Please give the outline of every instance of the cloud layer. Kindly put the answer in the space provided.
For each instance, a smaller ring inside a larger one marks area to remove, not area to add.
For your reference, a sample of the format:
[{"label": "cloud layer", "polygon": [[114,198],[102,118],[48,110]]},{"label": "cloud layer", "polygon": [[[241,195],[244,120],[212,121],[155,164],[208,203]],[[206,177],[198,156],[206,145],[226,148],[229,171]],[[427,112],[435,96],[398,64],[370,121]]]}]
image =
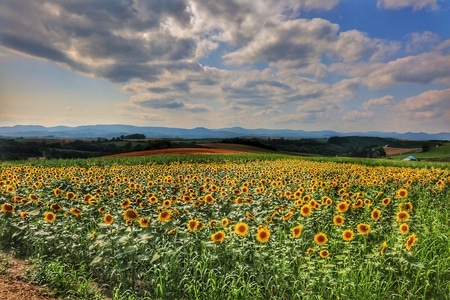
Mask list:
[{"label": "cloud layer", "polygon": [[[306,13],[331,11],[339,4],[338,0],[314,1],[310,0],[232,1],[184,1],[180,0],[150,1],[125,0],[119,1],[87,1],[83,0],[25,1],[5,0],[0,5],[0,44],[9,51],[53,62],[76,73],[104,79],[121,85],[121,90],[129,95],[129,102],[119,108],[137,119],[170,119],[174,126],[192,124],[214,127],[238,124],[245,127],[282,127],[301,128],[302,124],[311,124],[309,128],[320,127],[324,118],[340,125],[340,130],[351,129],[353,122],[378,118],[376,111],[388,108],[405,112],[413,119],[446,118],[449,114],[448,102],[450,79],[450,40],[443,40],[431,31],[412,32],[402,40],[377,38],[357,29],[343,31],[340,25],[321,17],[307,18],[302,15]],[[416,10],[439,10],[437,0],[379,0],[376,5],[383,10],[409,8]],[[418,85],[435,85],[434,90],[422,91],[416,95],[404,96],[392,92],[396,87]],[[364,98],[364,93],[377,96]]]}]

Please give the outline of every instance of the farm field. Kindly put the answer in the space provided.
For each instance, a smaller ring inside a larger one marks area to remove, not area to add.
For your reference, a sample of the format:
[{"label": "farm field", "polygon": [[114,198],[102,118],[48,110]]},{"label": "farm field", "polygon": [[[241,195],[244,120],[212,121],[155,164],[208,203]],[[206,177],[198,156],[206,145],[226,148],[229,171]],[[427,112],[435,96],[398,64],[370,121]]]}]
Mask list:
[{"label": "farm field", "polygon": [[18,256],[27,257],[35,266],[29,277],[37,283],[53,286],[63,299],[100,299],[105,296],[114,299],[447,299],[450,293],[449,200],[450,169],[445,166],[369,166],[347,162],[313,160],[289,156],[265,154],[193,155],[189,154],[175,155],[4,163],[0,165],[0,244],[3,249]]},{"label": "farm field", "polygon": [[146,156],[157,155],[177,155],[186,154],[190,155],[195,154],[238,154],[249,153],[268,152],[260,148],[243,145],[232,144],[212,143],[198,145],[202,147],[195,147],[189,148],[185,147],[177,148],[172,148],[153,150],[140,151],[136,151],[105,156],[103,156],[107,158],[126,157]]}]

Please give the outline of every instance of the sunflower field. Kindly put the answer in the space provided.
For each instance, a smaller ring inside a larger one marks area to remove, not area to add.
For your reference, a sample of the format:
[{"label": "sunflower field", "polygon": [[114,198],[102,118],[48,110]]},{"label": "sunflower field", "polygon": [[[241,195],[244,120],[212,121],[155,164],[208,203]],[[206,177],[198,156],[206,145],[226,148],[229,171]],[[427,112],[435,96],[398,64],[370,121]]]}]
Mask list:
[{"label": "sunflower field", "polygon": [[3,249],[27,257],[41,259],[47,267],[56,262],[88,275],[114,299],[447,299],[450,294],[449,198],[450,168],[418,168],[387,166],[366,166],[359,164],[328,161],[314,161],[300,158],[241,155],[219,157],[210,155],[198,160],[175,156],[164,161],[154,161],[149,158],[88,160],[83,163],[67,161],[56,162],[0,164],[0,244]]}]

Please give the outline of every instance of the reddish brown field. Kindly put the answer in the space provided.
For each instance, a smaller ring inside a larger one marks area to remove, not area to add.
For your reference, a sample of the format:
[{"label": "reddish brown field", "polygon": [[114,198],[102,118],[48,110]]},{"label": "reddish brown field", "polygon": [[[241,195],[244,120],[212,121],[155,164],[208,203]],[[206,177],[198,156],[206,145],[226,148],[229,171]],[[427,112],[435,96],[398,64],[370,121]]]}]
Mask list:
[{"label": "reddish brown field", "polygon": [[382,148],[385,150],[386,154],[386,156],[397,155],[401,154],[414,153],[421,152],[422,150],[422,148],[403,148],[387,147]]},{"label": "reddish brown field", "polygon": [[202,148],[169,148],[167,149],[152,150],[142,151],[138,151],[105,156],[103,157],[130,157],[143,156],[158,155],[181,154],[238,154],[249,153],[243,151],[224,149]]}]

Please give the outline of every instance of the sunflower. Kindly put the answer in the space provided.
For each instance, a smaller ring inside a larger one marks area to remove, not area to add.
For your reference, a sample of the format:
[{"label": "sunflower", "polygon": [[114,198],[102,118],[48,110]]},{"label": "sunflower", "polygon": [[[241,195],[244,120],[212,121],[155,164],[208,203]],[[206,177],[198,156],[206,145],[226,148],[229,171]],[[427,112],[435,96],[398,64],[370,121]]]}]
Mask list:
[{"label": "sunflower", "polygon": [[140,218],[139,221],[139,225],[144,228],[149,226],[150,222],[150,219],[146,217],[142,217],[144,218]]},{"label": "sunflower", "polygon": [[197,230],[200,230],[204,228],[205,226],[206,225],[202,222],[199,222],[199,224],[197,228]]},{"label": "sunflower", "polygon": [[15,212],[15,208],[12,204],[8,203],[3,203],[1,207],[1,211],[4,213],[13,213]]},{"label": "sunflower", "polygon": [[388,198],[383,198],[381,201],[383,206],[388,206],[390,204],[391,200],[391,198],[387,197]]},{"label": "sunflower", "polygon": [[401,225],[400,223],[399,230],[401,234],[407,234],[409,232],[409,228],[408,224],[404,223],[402,223]]},{"label": "sunflower", "polygon": [[76,217],[77,217],[81,216],[81,212],[82,213],[80,209],[75,207],[74,207],[70,209],[70,213]]},{"label": "sunflower", "polygon": [[352,230],[346,229],[348,230],[344,230],[342,234],[342,238],[346,241],[350,241],[354,239],[354,232]]},{"label": "sunflower", "polygon": [[244,200],[244,198],[242,197],[238,197],[235,199],[235,203],[238,204],[243,204]]},{"label": "sunflower", "polygon": [[108,224],[112,224],[114,221],[114,217],[110,214],[105,214],[103,218],[104,223]]},{"label": "sunflower", "polygon": [[328,257],[329,255],[329,251],[327,250],[321,250],[319,253],[320,257],[324,258],[324,259]]},{"label": "sunflower", "polygon": [[128,198],[127,198],[123,200],[121,204],[121,208],[124,209],[128,208],[131,204],[131,200]]},{"label": "sunflower", "polygon": [[212,228],[217,226],[218,225],[218,221],[214,219],[213,219],[209,221],[209,226]]},{"label": "sunflower", "polygon": [[187,229],[188,227],[189,232],[193,232],[197,229],[199,225],[199,221],[194,219],[190,219],[192,220],[189,220],[187,224]]},{"label": "sunflower", "polygon": [[178,229],[174,228],[170,230],[166,233],[169,235],[173,235],[176,234],[177,230]]},{"label": "sunflower", "polygon": [[301,215],[305,217],[306,217],[310,216],[312,212],[312,207],[308,204],[306,204],[302,206],[300,210],[301,211]]},{"label": "sunflower", "polygon": [[406,189],[402,188],[403,189],[399,189],[396,193],[396,196],[399,198],[404,198],[408,197],[408,191]]},{"label": "sunflower", "polygon": [[292,237],[295,238],[299,238],[302,232],[303,226],[301,225],[299,225],[291,229]]},{"label": "sunflower", "polygon": [[361,234],[366,235],[370,233],[371,229],[370,225],[362,223],[361,223],[357,225],[357,231]]},{"label": "sunflower", "polygon": [[151,204],[155,204],[158,203],[158,198],[152,194],[148,195],[148,200]]},{"label": "sunflower", "polygon": [[261,226],[259,227],[258,228],[258,232],[257,230],[256,238],[260,243],[264,243],[268,241],[270,237],[270,231],[265,226]]},{"label": "sunflower", "polygon": [[28,197],[29,200],[34,201],[38,200],[38,196],[35,194],[30,194]]},{"label": "sunflower", "polygon": [[416,235],[413,232],[413,234],[409,236],[406,243],[405,242],[405,247],[407,250],[411,250],[411,249],[414,245],[418,239]]},{"label": "sunflower", "polygon": [[245,213],[247,218],[251,220],[254,220],[255,218],[255,217],[250,211],[246,211],[246,213]]},{"label": "sunflower", "polygon": [[314,237],[314,242],[318,245],[325,245],[323,244],[327,243],[328,239],[326,234],[321,232],[317,233]]},{"label": "sunflower", "polygon": [[215,202],[215,199],[213,198],[211,194],[207,194],[204,198],[204,200],[207,204],[211,204]]},{"label": "sunflower", "polygon": [[95,197],[91,197],[89,200],[88,204],[92,206],[97,204],[97,201]]},{"label": "sunflower", "polygon": [[167,207],[166,208],[171,206],[171,200],[167,200],[169,199],[163,201],[163,207]]},{"label": "sunflower", "polygon": [[408,212],[404,211],[400,211],[399,213],[398,211],[396,218],[398,222],[405,222],[409,220],[410,216]]},{"label": "sunflower", "polygon": [[215,243],[220,243],[224,241],[226,235],[224,231],[219,231],[211,235],[211,240]]},{"label": "sunflower", "polygon": [[309,248],[306,250],[307,254],[311,255],[312,254],[313,254],[315,250],[313,248]]},{"label": "sunflower", "polygon": [[314,199],[313,199],[309,201],[310,206],[317,210],[321,209],[320,208],[320,204]]},{"label": "sunflower", "polygon": [[323,196],[321,200],[323,204],[329,205],[328,206],[332,204],[332,200],[331,198],[327,196]]},{"label": "sunflower", "polygon": [[406,210],[410,210],[409,211],[413,209],[413,204],[410,202],[405,203],[405,206],[404,206]]},{"label": "sunflower", "polygon": [[378,221],[380,219],[381,215],[381,211],[375,208],[371,213],[371,217],[373,221]]},{"label": "sunflower", "polygon": [[385,241],[383,241],[382,246],[380,250],[380,254],[383,256],[385,255],[387,247],[387,242]]},{"label": "sunflower", "polygon": [[333,218],[333,221],[334,225],[338,226],[342,226],[344,222],[344,220],[345,220],[343,216],[339,215],[335,215]]},{"label": "sunflower", "polygon": [[100,213],[104,213],[105,209],[105,207],[101,206],[103,207],[99,207],[97,211]]},{"label": "sunflower", "polygon": [[344,213],[348,210],[349,206],[350,205],[346,202],[339,202],[336,207],[339,213]]},{"label": "sunflower", "polygon": [[225,227],[231,224],[231,220],[227,218],[224,218],[224,220],[223,218],[221,222],[222,226],[223,226]]},{"label": "sunflower", "polygon": [[159,213],[158,218],[158,219],[160,222],[164,222],[170,220],[171,218],[171,211],[169,210],[165,211],[163,211]]},{"label": "sunflower", "polygon": [[44,214],[44,221],[48,223],[53,223],[55,221],[56,217],[56,216],[53,212],[49,211]]},{"label": "sunflower", "polygon": [[22,219],[26,219],[28,217],[28,213],[26,212],[21,212],[20,215],[21,220]]},{"label": "sunflower", "polygon": [[66,194],[66,198],[69,200],[73,200],[75,197],[75,193],[71,192],[67,192]]},{"label": "sunflower", "polygon": [[353,208],[358,209],[356,208],[361,208],[363,206],[364,202],[362,199],[359,199],[355,201],[352,206]]},{"label": "sunflower", "polygon": [[59,188],[55,188],[54,190],[53,188],[53,192],[55,196],[55,197],[59,197],[61,194],[61,190]]},{"label": "sunflower", "polygon": [[62,206],[58,204],[54,203],[52,204],[50,204],[50,209],[56,212],[61,212],[62,210]]},{"label": "sunflower", "polygon": [[6,187],[6,192],[9,193],[14,193],[15,191],[14,187],[9,185],[9,186]]},{"label": "sunflower", "polygon": [[123,214],[125,220],[134,220],[138,219],[139,215],[136,210],[132,209],[128,209],[124,211]]},{"label": "sunflower", "polygon": [[282,221],[287,221],[293,217],[294,215],[294,213],[290,211],[288,212],[284,215],[282,219],[284,220]]},{"label": "sunflower", "polygon": [[243,236],[247,235],[249,228],[248,224],[247,224],[243,222],[240,222],[236,224],[235,229],[235,233],[238,235]]},{"label": "sunflower", "polygon": [[88,204],[90,200],[93,196],[90,194],[86,194],[83,198],[83,202],[86,204]]}]

